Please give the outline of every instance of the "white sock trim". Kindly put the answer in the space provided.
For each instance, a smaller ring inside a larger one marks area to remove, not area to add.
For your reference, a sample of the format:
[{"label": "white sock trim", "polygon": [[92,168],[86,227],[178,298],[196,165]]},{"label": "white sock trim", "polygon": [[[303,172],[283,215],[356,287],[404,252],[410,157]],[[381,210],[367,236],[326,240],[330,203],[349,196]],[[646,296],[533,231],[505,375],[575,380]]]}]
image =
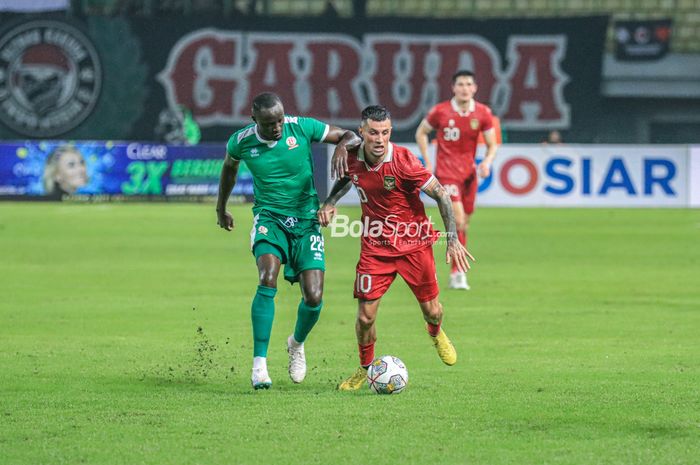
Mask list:
[{"label": "white sock trim", "polygon": [[267,370],[267,368],[266,357],[263,357],[257,356],[253,358],[253,369],[262,369]]}]

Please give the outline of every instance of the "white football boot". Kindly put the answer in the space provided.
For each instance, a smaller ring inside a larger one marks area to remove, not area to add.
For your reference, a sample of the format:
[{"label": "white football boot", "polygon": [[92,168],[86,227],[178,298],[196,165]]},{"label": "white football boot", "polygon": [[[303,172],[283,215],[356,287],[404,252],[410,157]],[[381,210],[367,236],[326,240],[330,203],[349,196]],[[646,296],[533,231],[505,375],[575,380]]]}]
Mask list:
[{"label": "white football boot", "polygon": [[266,368],[252,369],[251,383],[255,390],[264,389],[268,389],[271,387],[272,383]]},{"label": "white football boot", "polygon": [[450,275],[450,279],[449,288],[452,289],[465,290],[469,290],[470,287],[467,281],[466,273],[462,272],[454,272]]},{"label": "white football boot", "polygon": [[304,348],[304,343],[299,343],[294,339],[293,335],[289,335],[287,342],[287,348],[289,359],[288,371],[291,379],[294,383],[301,383],[304,379],[307,372]]},{"label": "white football boot", "polygon": [[271,387],[272,383],[268,373],[266,361],[266,357],[254,357],[252,373],[251,380],[252,385],[255,390],[264,389],[268,389]]}]

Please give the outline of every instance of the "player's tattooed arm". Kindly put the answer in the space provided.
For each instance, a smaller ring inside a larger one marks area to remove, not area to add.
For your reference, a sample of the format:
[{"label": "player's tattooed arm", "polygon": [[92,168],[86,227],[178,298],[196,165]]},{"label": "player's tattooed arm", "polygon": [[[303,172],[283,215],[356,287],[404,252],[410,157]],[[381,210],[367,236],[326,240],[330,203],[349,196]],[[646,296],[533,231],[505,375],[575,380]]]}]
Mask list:
[{"label": "player's tattooed arm", "polygon": [[447,237],[448,241],[457,240],[456,223],[450,197],[447,192],[437,179],[433,178],[423,190],[427,195],[436,201],[447,232]]},{"label": "player's tattooed arm", "polygon": [[232,230],[234,226],[234,220],[231,214],[226,211],[226,205],[229,197],[235,185],[240,162],[226,155],[221,171],[218,196],[216,208],[217,216],[217,224],[222,228],[228,231]]},{"label": "player's tattooed arm", "polygon": [[434,178],[422,189],[425,193],[436,201],[447,232],[447,256],[446,260],[448,264],[454,262],[460,271],[466,271],[470,268],[469,259],[474,262],[474,258],[459,241],[457,235],[455,218],[451,200],[449,195],[442,185]]},{"label": "player's tattooed arm", "polygon": [[352,185],[349,177],[344,177],[336,181],[330,192],[328,198],[324,201],[324,205],[329,205],[334,206],[337,202],[341,198],[351,189]]},{"label": "player's tattooed arm", "polygon": [[352,131],[348,130],[344,130],[336,127],[331,127],[329,134],[324,141],[327,142],[335,143],[336,147],[333,154],[331,162],[331,171],[332,179],[342,179],[348,171],[348,166],[347,162],[348,156],[348,152],[355,150],[360,146],[362,139]]},{"label": "player's tattooed arm", "polygon": [[350,182],[350,178],[345,177],[340,179],[334,184],[328,197],[320,207],[317,215],[319,222],[322,226],[328,226],[337,212],[337,208],[335,206],[338,200],[344,196],[350,189],[352,185]]}]

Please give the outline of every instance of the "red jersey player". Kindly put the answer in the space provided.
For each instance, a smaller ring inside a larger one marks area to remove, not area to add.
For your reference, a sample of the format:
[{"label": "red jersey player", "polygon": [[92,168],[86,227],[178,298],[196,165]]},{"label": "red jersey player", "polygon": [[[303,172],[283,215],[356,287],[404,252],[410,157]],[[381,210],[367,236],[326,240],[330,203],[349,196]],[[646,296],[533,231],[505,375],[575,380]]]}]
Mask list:
[{"label": "red jersey player", "polygon": [[[461,70],[454,74],[452,81],[453,99],[436,104],[421,122],[416,132],[415,138],[428,169],[432,172],[432,165],[428,157],[428,135],[434,130],[436,131],[437,147],[435,175],[450,195],[457,224],[457,230],[460,242],[466,246],[467,233],[478,187],[477,182],[477,174],[483,178],[490,176],[490,168],[497,151],[496,133],[493,127],[492,114],[489,107],[474,100],[474,96],[477,90],[474,74],[470,71]],[[450,289],[469,289],[465,273],[458,271],[453,263],[450,279]],[[478,137],[482,132],[487,148],[485,159],[476,167],[475,156]]]},{"label": "red jersey player", "polygon": [[447,232],[447,263],[454,262],[459,270],[469,269],[468,259],[474,259],[457,239],[456,226],[449,195],[436,179],[408,149],[390,143],[391,125],[390,115],[384,107],[375,105],[364,109],[359,130],[363,142],[358,149],[348,151],[346,168],[339,171],[340,178],[318,212],[319,222],[326,227],[336,212],[335,203],[354,185],[361,200],[363,229],[360,258],[357,265],[354,295],[358,300],[359,308],[355,327],[361,365],[354,374],[339,385],[340,390],[356,390],[365,384],[367,368],[373,360],[376,337],[375,321],[380,300],[398,274],[405,280],[418,300],[430,335],[442,361],[450,366],[457,362],[456,350],[441,327],[443,310],[438,298],[439,291],[432,248],[437,236],[427,215],[420,197],[421,190],[437,201]]}]

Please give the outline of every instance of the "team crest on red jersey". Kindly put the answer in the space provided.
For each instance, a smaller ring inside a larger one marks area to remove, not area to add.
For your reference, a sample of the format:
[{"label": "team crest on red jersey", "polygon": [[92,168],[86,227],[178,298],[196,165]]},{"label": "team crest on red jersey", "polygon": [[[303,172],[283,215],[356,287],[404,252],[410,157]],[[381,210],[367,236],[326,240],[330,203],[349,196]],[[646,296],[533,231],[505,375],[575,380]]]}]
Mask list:
[{"label": "team crest on red jersey", "polygon": [[393,190],[396,186],[396,180],[394,176],[384,176],[383,180],[384,182],[384,188],[388,190]]},{"label": "team crest on red jersey", "polygon": [[473,119],[470,119],[470,126],[472,130],[477,130],[479,127],[479,120],[475,118],[471,118]]}]

